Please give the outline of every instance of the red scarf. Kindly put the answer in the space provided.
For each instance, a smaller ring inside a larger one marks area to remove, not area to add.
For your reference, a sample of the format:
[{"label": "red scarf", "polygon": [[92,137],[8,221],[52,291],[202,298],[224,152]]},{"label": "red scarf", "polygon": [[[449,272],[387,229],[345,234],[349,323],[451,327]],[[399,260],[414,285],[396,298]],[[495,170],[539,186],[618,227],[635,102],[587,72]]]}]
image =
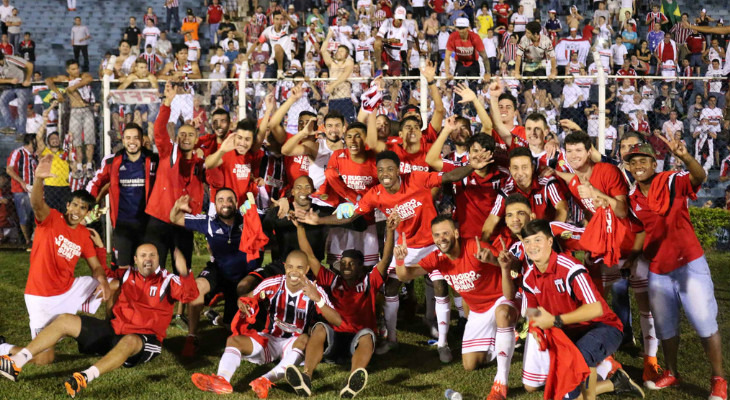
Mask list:
[{"label": "red scarf", "polygon": [[261,221],[256,207],[253,201],[253,195],[249,191],[248,196],[251,206],[243,216],[243,226],[241,240],[239,246],[239,250],[246,253],[248,262],[259,258],[259,252],[268,242],[268,237],[263,233]]}]

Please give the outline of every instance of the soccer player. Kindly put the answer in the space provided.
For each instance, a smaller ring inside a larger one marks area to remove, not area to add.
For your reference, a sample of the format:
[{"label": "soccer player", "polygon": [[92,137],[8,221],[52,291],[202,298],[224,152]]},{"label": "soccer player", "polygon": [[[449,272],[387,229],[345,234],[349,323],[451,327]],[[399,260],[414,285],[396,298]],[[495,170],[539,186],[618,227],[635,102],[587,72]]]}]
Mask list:
[{"label": "soccer player", "polygon": [[663,375],[655,380],[645,381],[645,387],[655,390],[678,386],[680,382],[677,360],[679,345],[679,307],[684,308],[688,320],[700,337],[712,370],[710,400],[723,400],[727,398],[727,385],[722,364],[722,344],[717,322],[717,306],[710,271],[702,249],[691,224],[687,207],[688,198],[693,198],[706,178],[705,171],[687,150],[681,139],[660,137],[672,153],[683,162],[688,171],[656,173],[656,156],[651,145],[641,144],[633,147],[623,157],[631,173],[637,181],[637,186],[630,194],[631,211],[643,225],[646,234],[643,245],[643,255],[649,262],[649,300],[655,315],[656,333],[662,344],[666,366]]},{"label": "soccer player", "polygon": [[205,235],[211,255],[211,260],[195,281],[200,295],[191,302],[188,308],[188,335],[181,354],[185,357],[193,357],[199,346],[199,339],[197,335],[197,328],[204,303],[218,293],[223,293],[225,300],[223,321],[227,324],[231,322],[236,313],[237,285],[244,276],[258,266],[255,260],[249,261],[246,254],[239,250],[244,221],[238,209],[237,197],[232,188],[222,187],[215,192],[215,215],[190,214],[189,196],[185,195],[179,198],[170,212],[170,219],[173,224]]},{"label": "soccer player", "polygon": [[515,120],[517,108],[517,101],[514,96],[508,92],[504,92],[504,84],[499,80],[495,80],[489,87],[491,117],[494,127],[494,131],[492,134],[499,150],[497,160],[498,165],[507,167],[508,163],[507,158],[507,153],[511,150],[518,147],[528,147],[525,134],[525,127],[515,124]]},{"label": "soccer player", "polygon": [[[521,232],[522,244],[526,254],[527,269],[523,272],[522,289],[524,294],[523,305],[527,316],[536,327],[542,329],[561,328],[582,354],[591,372],[587,385],[582,383],[565,397],[573,399],[578,398],[582,393],[584,398],[595,398],[596,394],[609,392],[644,397],[640,387],[634,383],[622,369],[618,369],[610,379],[596,383],[596,367],[619,348],[623,337],[621,322],[608,306],[598,290],[594,286],[591,279],[587,279],[587,270],[575,259],[569,255],[556,252],[553,248],[554,239],[549,223],[544,220],[533,220],[526,224]],[[511,257],[499,257],[499,263],[502,268],[511,269]],[[514,285],[511,280],[503,280],[503,285]],[[560,371],[550,371],[556,375]]]},{"label": "soccer player", "polygon": [[[223,394],[232,393],[231,378],[240,365],[242,357],[253,364],[266,364],[280,359],[279,363],[270,371],[250,383],[251,388],[259,398],[266,398],[273,381],[283,378],[286,366],[299,364],[304,357],[304,352],[308,339],[307,333],[313,325],[315,317],[319,313],[330,323],[337,326],[341,325],[341,317],[333,308],[325,291],[310,281],[306,276],[310,269],[307,255],[299,250],[294,250],[287,257],[285,264],[285,274],[264,279],[248,297],[242,297],[239,301],[240,310],[231,326],[233,333],[227,340],[225,349],[215,376],[196,373],[192,376],[193,383],[201,390]],[[248,326],[252,322],[259,311],[267,314],[266,324],[263,330],[257,332]]]},{"label": "soccer player", "polygon": [[488,248],[483,246],[478,237],[461,237],[453,220],[445,216],[438,216],[431,221],[432,238],[438,248],[413,265],[406,266],[404,260],[408,252],[405,242],[397,246],[395,251],[396,263],[396,271],[399,279],[405,281],[430,273],[440,273],[453,289],[459,293],[470,308],[462,342],[462,362],[465,370],[470,371],[497,358],[497,371],[488,400],[505,400],[507,393],[509,368],[515,346],[514,327],[519,314],[513,301],[515,292],[508,297],[503,296],[502,283],[505,279],[511,281],[510,269],[502,270],[495,264],[496,260]]},{"label": "soccer player", "polygon": [[143,128],[133,122],[125,125],[122,135],[123,150],[103,158],[100,168],[86,187],[90,194],[100,200],[106,193],[105,186],[109,185],[109,211],[113,229],[112,237],[114,261],[117,267],[127,268],[132,264],[134,252],[144,236],[148,218],[145,208],[153,188],[156,172],[159,162],[158,155],[147,149],[143,145]]},{"label": "soccer player", "polygon": [[[123,366],[129,368],[151,361],[161,353],[161,349],[176,301],[187,302],[197,297],[197,289],[181,252],[176,249],[175,254],[177,275],[169,273],[161,267],[155,246],[148,243],[136,248],[134,268],[109,271],[110,275],[121,281],[120,294],[113,308],[114,316],[111,320],[102,320],[88,316],[79,316],[69,313],[62,313],[27,345],[10,356],[0,356],[0,375],[15,382],[25,364],[43,354],[45,350],[53,348],[57,342],[65,337],[72,337],[78,344],[79,352],[85,354],[100,354],[104,356],[86,370],[74,373],[63,385],[72,398],[99,376]],[[94,240],[99,249],[104,250],[103,243],[97,233]]]},{"label": "soccer player", "polygon": [[[90,238],[89,230],[81,224],[95,203],[94,198],[83,189],[71,193],[64,215],[48,206],[43,197],[44,187],[44,179],[54,177],[51,172],[52,156],[48,155],[42,158],[35,172],[36,180],[30,196],[37,226],[30,257],[30,268],[25,290],[25,300],[30,320],[31,338],[35,338],[41,331],[59,315],[81,311],[95,312],[100,303],[96,297],[97,285],[105,301],[109,298],[111,290],[97,252]],[[53,362],[55,340],[49,345],[35,352],[36,364],[43,365]],[[92,272],[92,276],[73,277],[79,257],[84,257]]]},{"label": "soccer player", "polygon": [[[385,151],[377,155],[376,162],[379,184],[371,189],[360,199],[352,215],[344,213],[340,216],[334,215],[322,218],[313,213],[298,212],[297,217],[300,221],[309,224],[342,225],[371,212],[377,208],[387,216],[397,213],[402,221],[398,229],[398,234],[404,236],[411,245],[406,263],[413,266],[422,258],[435,249],[432,237],[421,229],[424,223],[435,218],[436,212],[431,195],[430,189],[463,179],[475,169],[482,169],[490,161],[485,157],[475,157],[470,160],[470,165],[460,167],[446,173],[431,173],[416,171],[401,175],[399,171],[400,159],[394,152]],[[439,275],[432,274],[434,279],[434,293],[436,297],[436,311],[438,326],[438,349],[441,362],[448,363],[453,359],[447,343],[450,311],[448,300],[448,288]],[[383,342],[376,353],[383,354],[397,346],[396,323],[399,304],[398,291],[401,283],[395,279],[389,279],[386,288],[385,320],[388,331],[388,340]],[[396,278],[393,270],[391,277]],[[396,266],[391,264],[392,270]]]},{"label": "soccer player", "polygon": [[339,361],[351,357],[351,372],[346,384],[340,392],[341,398],[353,398],[366,387],[368,375],[366,368],[374,351],[376,338],[376,297],[384,285],[393,253],[395,229],[400,221],[396,213],[388,217],[386,229],[386,240],[382,260],[368,273],[362,252],[350,249],[343,252],[339,264],[339,274],[322,266],[309,245],[303,224],[297,223],[299,246],[307,255],[310,268],[318,284],[326,289],[332,303],[341,316],[342,322],[339,326],[333,327],[324,322],[317,322],[312,329],[305,353],[304,371],[300,371],[296,365],[289,365],[286,370],[286,379],[299,396],[311,396],[311,379],[317,366],[324,356],[327,360]]}]

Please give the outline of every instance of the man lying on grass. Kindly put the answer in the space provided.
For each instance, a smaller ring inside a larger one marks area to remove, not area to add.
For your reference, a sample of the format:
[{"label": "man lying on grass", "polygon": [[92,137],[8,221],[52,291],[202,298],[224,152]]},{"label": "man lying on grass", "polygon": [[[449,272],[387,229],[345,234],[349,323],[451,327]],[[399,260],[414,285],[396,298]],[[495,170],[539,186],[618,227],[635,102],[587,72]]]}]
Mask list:
[{"label": "man lying on grass", "polygon": [[114,318],[108,321],[84,315],[62,314],[40,332],[28,345],[9,356],[0,356],[0,375],[15,382],[24,365],[36,355],[53,346],[63,337],[71,337],[78,342],[79,352],[84,354],[105,355],[89,368],[81,372],[76,372],[64,384],[66,390],[72,398],[94,379],[121,366],[132,367],[151,360],[161,353],[161,345],[172,317],[174,304],[178,301],[186,303],[198,298],[198,291],[194,278],[189,272],[183,254],[175,249],[175,266],[179,275],[171,274],[159,266],[159,258],[156,247],[151,244],[141,244],[134,255],[135,267],[128,269],[117,269],[109,274],[120,280],[120,295],[113,308]]}]

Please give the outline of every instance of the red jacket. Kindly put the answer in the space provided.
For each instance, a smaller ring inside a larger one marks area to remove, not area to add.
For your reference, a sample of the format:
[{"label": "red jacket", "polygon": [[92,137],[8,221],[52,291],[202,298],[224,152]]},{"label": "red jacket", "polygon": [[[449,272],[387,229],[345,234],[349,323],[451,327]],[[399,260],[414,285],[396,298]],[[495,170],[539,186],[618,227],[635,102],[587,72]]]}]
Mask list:
[{"label": "red jacket", "polygon": [[162,104],[154,128],[154,138],[159,154],[159,164],[157,171],[156,183],[153,188],[145,210],[147,214],[160,220],[169,223],[169,214],[178,198],[186,194],[190,196],[191,214],[196,215],[201,213],[203,203],[205,174],[204,161],[193,152],[192,157],[189,161],[191,165],[189,175],[183,177],[180,170],[184,155],[177,145],[170,140],[167,130],[167,125],[171,111],[169,106]]},{"label": "red jacket", "polygon": [[114,318],[111,323],[116,334],[121,335],[134,333],[141,334],[154,334],[161,343],[166,336],[166,331],[172,318],[174,305],[178,301],[185,303],[190,302],[198,297],[199,293],[192,270],[187,276],[183,277],[170,273],[159,267],[154,273],[147,277],[143,277],[135,266],[128,269],[118,269],[114,271],[107,271],[107,274],[120,280],[120,295],[113,308]]},{"label": "red jacket", "polygon": [[[97,197],[99,193],[106,184],[109,184],[109,191],[110,205],[109,209],[112,226],[115,227],[118,213],[119,201],[119,169],[123,160],[124,154],[124,149],[115,154],[105,157],[100,168],[96,172],[93,179],[88,183],[86,189],[92,196]],[[148,202],[151,194],[159,161],[158,156],[149,150],[143,149],[142,152],[145,157],[145,201]]]}]

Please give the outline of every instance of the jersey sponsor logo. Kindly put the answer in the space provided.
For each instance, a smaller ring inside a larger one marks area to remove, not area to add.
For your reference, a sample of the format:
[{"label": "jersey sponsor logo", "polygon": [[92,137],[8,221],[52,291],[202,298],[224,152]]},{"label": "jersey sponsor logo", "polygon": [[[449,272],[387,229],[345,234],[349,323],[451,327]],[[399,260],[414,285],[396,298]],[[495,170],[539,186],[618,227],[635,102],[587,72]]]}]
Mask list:
[{"label": "jersey sponsor logo", "polygon": [[373,181],[373,176],[360,176],[342,175],[343,179],[347,187],[354,190],[365,190],[371,186]]},{"label": "jersey sponsor logo", "polygon": [[63,235],[59,235],[59,236],[55,238],[55,243],[58,248],[58,255],[70,261],[74,258],[81,256],[81,246],[64,237]]},{"label": "jersey sponsor logo", "polygon": [[450,286],[451,286],[458,292],[465,292],[473,290],[475,287],[474,282],[482,276],[474,271],[469,272],[463,273],[455,275],[444,275],[444,278]]},{"label": "jersey sponsor logo", "polygon": [[386,214],[389,215],[396,211],[401,220],[405,220],[415,216],[416,210],[418,207],[423,206],[421,202],[415,199],[412,199],[407,202],[403,204],[397,205],[393,208],[386,209]]},{"label": "jersey sponsor logo", "polygon": [[424,166],[412,165],[408,163],[402,162],[400,164],[400,173],[402,174],[409,173],[413,171],[421,171],[426,172],[430,171],[428,166]]},{"label": "jersey sponsor logo", "polygon": [[558,278],[560,279],[555,279],[554,282],[556,289],[558,293],[563,293],[566,291],[563,279]]},{"label": "jersey sponsor logo", "polygon": [[251,172],[251,168],[249,164],[235,164],[232,170],[232,173],[235,174],[237,179],[242,180],[248,179]]}]

